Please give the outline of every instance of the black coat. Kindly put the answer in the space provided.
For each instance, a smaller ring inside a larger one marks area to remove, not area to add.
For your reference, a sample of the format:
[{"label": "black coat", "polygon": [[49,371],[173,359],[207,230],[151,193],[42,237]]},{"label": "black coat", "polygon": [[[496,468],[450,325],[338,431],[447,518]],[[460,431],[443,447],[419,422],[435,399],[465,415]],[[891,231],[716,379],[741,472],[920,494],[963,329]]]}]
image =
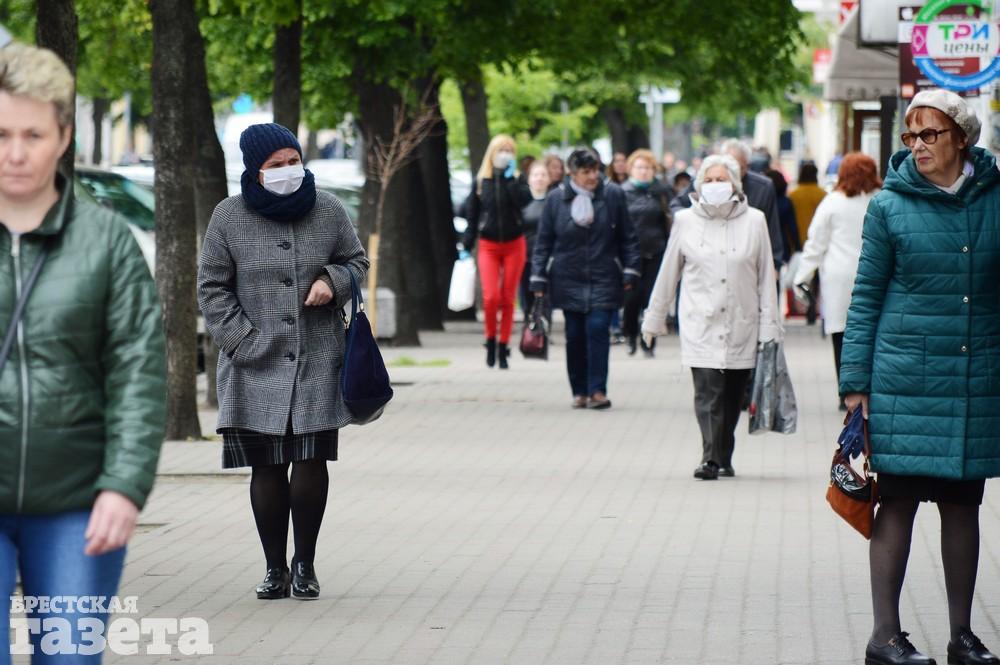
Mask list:
[{"label": "black coat", "polygon": [[[742,184],[749,206],[762,211],[765,215],[772,248],[772,254],[776,267],[780,266],[784,252],[784,246],[775,189],[772,181],[768,177],[749,171],[742,179]],[[694,189],[693,182],[684,192],[676,197],[670,204],[671,211],[675,213],[679,210],[690,207],[691,203],[689,195]]]},{"label": "black coat", "polygon": [[635,284],[640,274],[640,257],[637,237],[630,219],[624,193],[616,184],[600,183],[593,198],[594,222],[587,228],[574,223],[570,212],[575,193],[567,182],[547,195],[532,257],[531,289],[548,293],[552,307],[574,312],[587,312],[600,309],[616,309],[622,306],[625,283]]},{"label": "black coat", "polygon": [[527,188],[519,183],[516,179],[496,174],[493,178],[483,180],[475,183],[464,205],[468,222],[467,228],[463,236],[463,244],[470,249],[478,236],[496,242],[505,242],[517,239],[524,233],[521,209],[530,200],[530,193],[526,193]]},{"label": "black coat", "polygon": [[637,235],[641,257],[645,259],[651,259],[662,256],[667,244],[672,216],[669,207],[670,196],[664,187],[655,182],[645,188],[636,187],[630,181],[621,186],[625,194],[629,214]]}]

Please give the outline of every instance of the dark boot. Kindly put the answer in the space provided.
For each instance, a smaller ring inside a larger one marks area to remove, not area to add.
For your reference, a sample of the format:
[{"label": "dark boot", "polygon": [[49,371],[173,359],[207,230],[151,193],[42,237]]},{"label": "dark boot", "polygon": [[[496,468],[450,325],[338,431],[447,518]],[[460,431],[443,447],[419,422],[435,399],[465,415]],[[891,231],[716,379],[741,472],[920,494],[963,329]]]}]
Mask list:
[{"label": "dark boot", "polygon": [[647,345],[645,340],[641,340],[641,346],[645,356],[648,358],[654,357],[654,351],[656,343],[655,336],[651,343]]},{"label": "dark boot", "polygon": [[507,344],[501,343],[498,348],[499,369],[509,369],[508,360],[510,353],[509,349]]},{"label": "dark boot", "polygon": [[493,367],[496,362],[496,358],[497,346],[495,338],[488,338],[484,345],[487,351],[486,360],[487,367]]},{"label": "dark boot", "polygon": [[628,355],[634,355],[637,351],[637,337],[634,335],[630,335],[628,338]]}]

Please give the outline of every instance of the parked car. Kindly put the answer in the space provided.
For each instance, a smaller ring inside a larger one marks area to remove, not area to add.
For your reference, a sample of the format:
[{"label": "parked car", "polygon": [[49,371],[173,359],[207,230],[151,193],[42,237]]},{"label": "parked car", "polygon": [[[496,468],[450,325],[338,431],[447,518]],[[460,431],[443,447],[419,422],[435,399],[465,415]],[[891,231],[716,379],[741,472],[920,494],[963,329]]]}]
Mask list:
[{"label": "parked car", "polygon": [[[74,170],[75,181],[74,196],[79,199],[88,201],[111,209],[126,220],[148,265],[150,272],[155,275],[155,258],[156,252],[155,229],[155,199],[151,186],[148,188],[119,173],[87,166],[77,165]],[[204,371],[204,350],[205,329],[203,319],[198,313],[197,324],[198,372]]]},{"label": "parked car", "polygon": [[126,220],[143,254],[151,273],[155,273],[155,200],[152,192],[120,174],[96,168],[77,165],[74,170],[75,180],[74,195],[115,211]]}]

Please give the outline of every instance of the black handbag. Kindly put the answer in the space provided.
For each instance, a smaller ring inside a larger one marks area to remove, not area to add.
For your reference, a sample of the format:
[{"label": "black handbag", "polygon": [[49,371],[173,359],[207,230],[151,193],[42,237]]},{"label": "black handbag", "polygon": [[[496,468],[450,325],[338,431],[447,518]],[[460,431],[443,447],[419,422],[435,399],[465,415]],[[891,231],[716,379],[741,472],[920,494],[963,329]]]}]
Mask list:
[{"label": "black handbag", "polygon": [[519,346],[521,352],[525,358],[534,358],[548,360],[548,341],[547,326],[544,314],[545,308],[545,298],[536,298],[523,328]]},{"label": "black handbag", "polygon": [[14,310],[0,349],[0,371],[2,371],[13,345],[16,335],[16,331],[31,292],[43,265],[49,253],[50,243],[46,241],[27,278],[22,285],[21,294],[15,305]]},{"label": "black handbag", "polygon": [[350,318],[347,322],[346,347],[341,376],[341,388],[344,401],[353,418],[353,424],[367,424],[381,417],[385,406],[394,395],[385,365],[365,313],[363,297],[354,275],[350,274],[352,293]]}]

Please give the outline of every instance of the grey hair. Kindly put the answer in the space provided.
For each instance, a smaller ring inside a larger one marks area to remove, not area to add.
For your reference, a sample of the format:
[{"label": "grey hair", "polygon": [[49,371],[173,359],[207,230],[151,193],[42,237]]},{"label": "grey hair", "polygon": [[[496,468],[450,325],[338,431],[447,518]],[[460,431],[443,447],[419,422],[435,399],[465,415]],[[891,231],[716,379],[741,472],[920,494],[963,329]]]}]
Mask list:
[{"label": "grey hair", "polygon": [[740,152],[748,164],[752,157],[752,151],[749,145],[744,142],[737,139],[728,139],[721,144],[720,149],[720,154],[729,154],[733,152]]},{"label": "grey hair", "polygon": [[708,170],[717,166],[724,166],[728,170],[733,187],[734,192],[741,194],[743,193],[740,167],[734,158],[728,154],[716,154],[705,157],[696,176],[694,186],[696,191],[700,194],[702,186]]}]

